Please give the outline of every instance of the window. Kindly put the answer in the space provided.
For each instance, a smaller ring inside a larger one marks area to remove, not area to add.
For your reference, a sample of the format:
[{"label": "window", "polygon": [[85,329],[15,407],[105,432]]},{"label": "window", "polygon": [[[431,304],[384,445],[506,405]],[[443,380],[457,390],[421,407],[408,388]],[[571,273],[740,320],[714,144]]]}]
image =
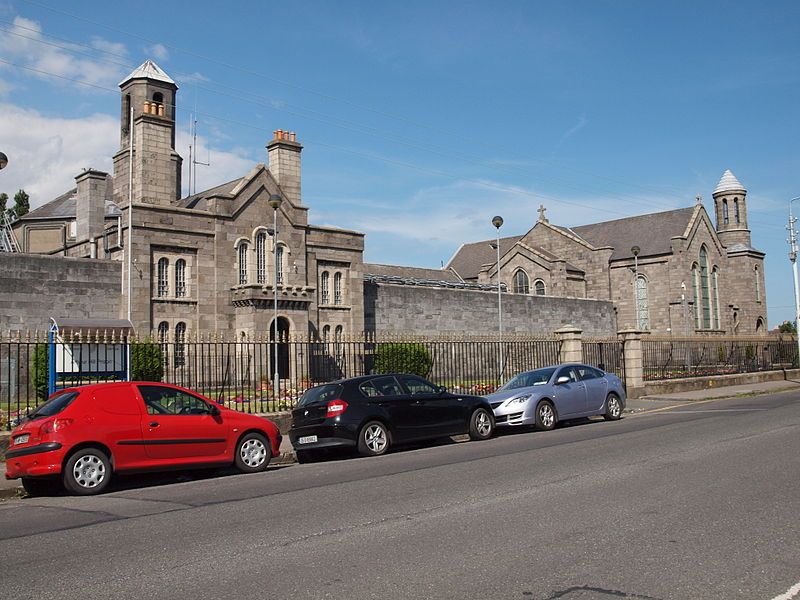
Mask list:
[{"label": "window", "polygon": [[331,331],[330,325],[325,325],[322,329],[322,341],[326,343],[327,343],[330,337],[330,329]]},{"label": "window", "polygon": [[160,347],[162,356],[161,359],[164,366],[168,365],[168,352],[169,352],[168,335],[169,325],[165,320],[158,324],[158,340]]},{"label": "window", "polygon": [[740,212],[738,198],[734,198],[734,213],[735,223],[738,224],[740,223]]},{"label": "window", "polygon": [[360,389],[363,394],[368,397],[385,396],[399,396],[403,395],[402,389],[396,379],[390,375],[369,380],[361,385]]},{"label": "window", "polygon": [[160,92],[155,92],[153,95],[153,101],[160,104],[163,104],[163,94]]},{"label": "window", "polygon": [[130,130],[130,125],[131,123],[130,118],[131,102],[131,98],[130,94],[126,94],[124,98],[124,102],[123,107],[124,115],[123,119],[125,124],[123,128],[123,133],[128,134]]},{"label": "window", "polygon": [[248,280],[247,273],[247,261],[248,245],[245,243],[241,243],[238,248],[239,275],[238,280],[240,285],[246,284]]},{"label": "window", "polygon": [[756,302],[761,302],[761,288],[760,275],[758,266],[754,266],[755,290]]},{"label": "window", "polygon": [[760,317],[759,317],[756,322],[756,333],[760,334],[763,333],[764,325],[764,320]]},{"label": "window", "polygon": [[73,239],[76,238],[77,234],[77,221],[69,221],[68,224],[68,234],[67,232],[68,237]]},{"label": "window", "polygon": [[157,264],[157,297],[164,297],[168,295],[169,291],[168,271],[169,263],[168,258],[160,258]]},{"label": "window", "polygon": [[418,377],[401,375],[400,378],[401,381],[412,395],[437,395],[437,389],[430,383]]},{"label": "window", "polygon": [[174,388],[163,386],[140,385],[138,387],[146,406],[147,414],[152,415],[207,415],[212,414],[213,410],[210,404],[198,397]]},{"label": "window", "polygon": [[527,274],[524,270],[520,269],[515,272],[513,280],[514,284],[514,294],[522,294],[526,295],[530,293],[529,283],[529,279]]},{"label": "window", "polygon": [[723,215],[723,224],[725,225],[729,224],[729,214],[728,203],[727,199],[723,199],[722,209]]},{"label": "window", "polygon": [[712,312],[709,276],[708,257],[706,248],[703,246],[700,251],[700,269],[699,273],[700,297],[700,328],[706,329],[710,329],[712,325]]},{"label": "window", "polygon": [[185,344],[186,324],[183,322],[179,322],[175,328],[174,362],[174,365],[177,367],[185,365]]},{"label": "window", "polygon": [[326,306],[329,302],[329,274],[327,271],[323,271],[321,275],[321,296],[320,303]]},{"label": "window", "polygon": [[267,234],[263,231],[259,231],[256,236],[256,259],[257,283],[262,284],[266,283],[266,240]]},{"label": "window", "polygon": [[692,276],[693,296],[695,316],[695,328],[701,328],[700,317],[700,311],[699,272],[697,263],[693,263],[692,268]]},{"label": "window", "polygon": [[283,272],[284,248],[282,245],[278,245],[276,249],[276,280],[278,284],[283,284]]},{"label": "window", "polygon": [[534,287],[535,295],[542,296],[546,295],[546,290],[544,281],[540,279],[536,279],[534,283]]},{"label": "window", "polygon": [[342,275],[339,271],[334,274],[334,304],[338,305],[342,305]]},{"label": "window", "polygon": [[642,275],[638,275],[636,279],[636,325],[639,330],[649,330],[649,311],[648,298],[647,279]]},{"label": "window", "polygon": [[721,315],[719,306],[719,269],[715,266],[712,270],[712,294],[714,318],[714,327],[719,330],[721,328]]},{"label": "window", "polygon": [[176,297],[186,297],[186,260],[180,259],[175,262],[175,293]]},{"label": "window", "polygon": [[342,347],[343,330],[343,326],[337,325],[334,331],[334,353],[337,360],[341,360],[343,348]]}]

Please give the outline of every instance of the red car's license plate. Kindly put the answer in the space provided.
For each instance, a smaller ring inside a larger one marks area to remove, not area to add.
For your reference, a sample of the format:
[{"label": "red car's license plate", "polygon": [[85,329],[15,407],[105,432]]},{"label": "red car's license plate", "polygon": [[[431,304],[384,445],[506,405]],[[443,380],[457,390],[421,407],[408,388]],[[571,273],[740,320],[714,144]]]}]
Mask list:
[{"label": "red car's license plate", "polygon": [[14,438],[14,445],[18,445],[26,443],[29,441],[29,434],[23,434],[25,435],[21,435]]}]

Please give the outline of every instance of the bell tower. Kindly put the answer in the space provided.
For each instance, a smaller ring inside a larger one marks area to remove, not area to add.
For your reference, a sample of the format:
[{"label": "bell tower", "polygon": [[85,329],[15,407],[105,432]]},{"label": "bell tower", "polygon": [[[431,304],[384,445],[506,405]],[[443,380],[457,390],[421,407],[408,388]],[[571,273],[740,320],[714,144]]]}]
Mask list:
[{"label": "bell tower", "polygon": [[[182,159],[175,149],[175,120],[177,84],[152,60],[147,60],[121,82],[120,149],[114,157],[114,200],[121,207],[128,203],[129,165],[133,164],[133,202],[168,205],[180,197]],[[133,135],[134,151],[133,160],[129,157],[131,137]]]},{"label": "bell tower", "polygon": [[728,247],[738,244],[743,244],[749,248],[751,244],[751,237],[747,219],[746,192],[743,186],[730,170],[726,170],[716,187],[713,193],[714,200],[717,232],[722,244]]}]

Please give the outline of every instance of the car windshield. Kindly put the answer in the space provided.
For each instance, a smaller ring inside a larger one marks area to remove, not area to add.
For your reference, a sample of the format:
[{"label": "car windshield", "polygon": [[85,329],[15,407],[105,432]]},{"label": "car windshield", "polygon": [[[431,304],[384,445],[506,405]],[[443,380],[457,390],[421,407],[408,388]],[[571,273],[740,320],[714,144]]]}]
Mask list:
[{"label": "car windshield", "polygon": [[330,401],[339,398],[341,394],[342,386],[339,384],[328,384],[309,389],[303,394],[298,403],[298,407],[304,406],[309,404],[322,403]]},{"label": "car windshield", "polygon": [[554,372],[556,368],[545,368],[519,374],[513,378],[497,391],[510,390],[538,385],[542,385],[547,383]]},{"label": "car windshield", "polygon": [[79,394],[76,390],[69,392],[60,392],[53,395],[43,404],[38,407],[29,415],[28,419],[33,419],[53,416],[63,411]]}]

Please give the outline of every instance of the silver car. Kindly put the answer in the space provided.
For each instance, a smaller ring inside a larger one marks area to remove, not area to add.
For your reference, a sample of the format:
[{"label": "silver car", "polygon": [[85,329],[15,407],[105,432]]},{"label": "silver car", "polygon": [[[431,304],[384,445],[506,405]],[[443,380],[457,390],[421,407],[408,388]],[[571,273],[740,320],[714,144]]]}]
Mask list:
[{"label": "silver car", "polygon": [[626,396],[622,382],[617,376],[584,364],[563,364],[521,373],[513,378],[495,392],[486,396],[492,406],[497,427],[533,425],[540,429],[551,430],[559,421],[602,414],[608,420],[616,420],[620,418],[624,409]]}]

